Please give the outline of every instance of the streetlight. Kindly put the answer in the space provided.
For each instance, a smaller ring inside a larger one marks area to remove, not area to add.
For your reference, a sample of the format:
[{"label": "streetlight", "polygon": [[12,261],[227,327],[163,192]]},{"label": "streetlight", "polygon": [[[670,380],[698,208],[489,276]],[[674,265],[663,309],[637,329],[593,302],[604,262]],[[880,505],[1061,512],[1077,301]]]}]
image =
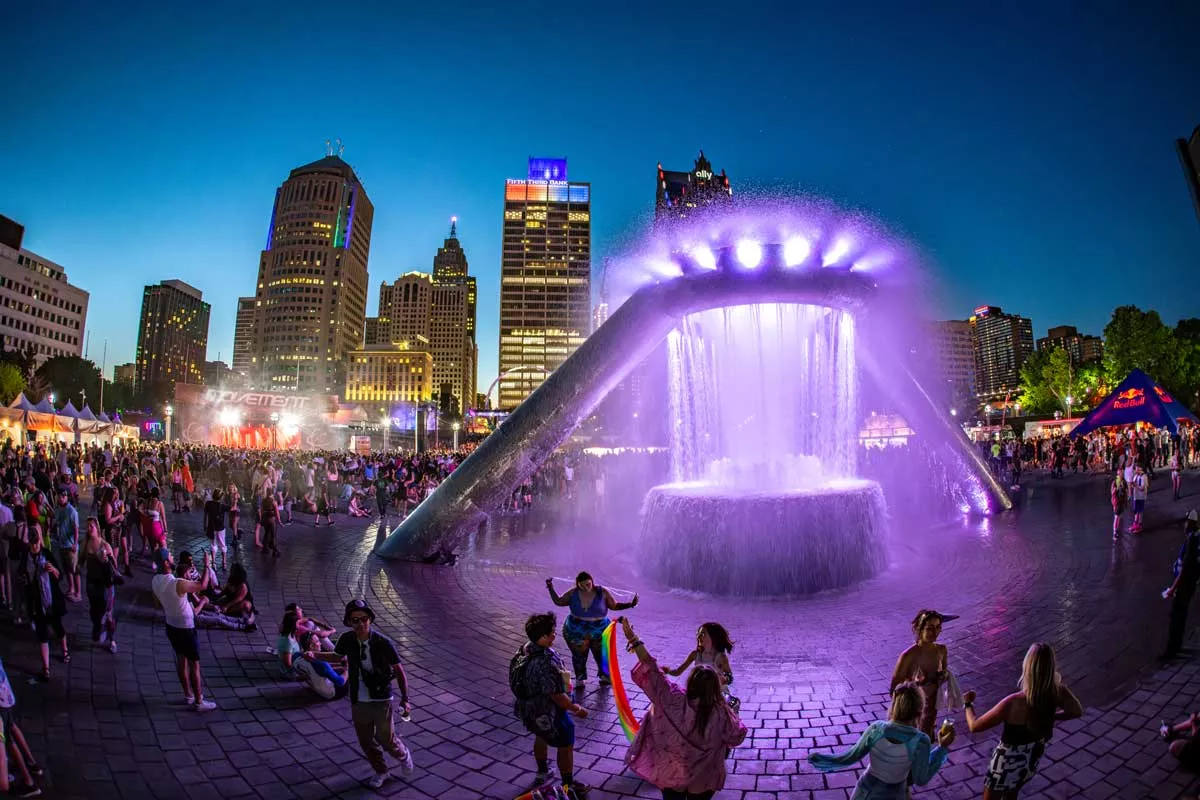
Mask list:
[{"label": "streetlight", "polygon": [[1073,401],[1073,397],[1068,394],[1065,398],[1067,406],[1067,418],[1070,419],[1071,417],[1071,408]]},{"label": "streetlight", "polygon": [[390,423],[390,418],[386,415],[381,417],[382,435],[382,443],[383,451],[386,453],[388,449],[388,442]]},{"label": "streetlight", "polygon": [[987,425],[990,426],[991,424],[992,407],[991,404],[985,404],[985,413],[987,421]]},{"label": "streetlight", "polygon": [[173,412],[173,408],[171,404],[168,403],[165,407],[166,424],[165,427],[165,440],[168,444],[171,440],[171,428]]},{"label": "streetlight", "polygon": [[957,409],[955,408],[950,408],[950,413],[952,417],[956,417],[957,415]]},{"label": "streetlight", "polygon": [[276,411],[270,414],[270,419],[272,423],[272,449],[277,449],[278,445],[277,442],[277,438],[279,415]]},{"label": "streetlight", "polygon": [[458,434],[460,427],[460,423],[455,421],[452,425],[453,435],[453,450],[457,452],[458,444]]}]

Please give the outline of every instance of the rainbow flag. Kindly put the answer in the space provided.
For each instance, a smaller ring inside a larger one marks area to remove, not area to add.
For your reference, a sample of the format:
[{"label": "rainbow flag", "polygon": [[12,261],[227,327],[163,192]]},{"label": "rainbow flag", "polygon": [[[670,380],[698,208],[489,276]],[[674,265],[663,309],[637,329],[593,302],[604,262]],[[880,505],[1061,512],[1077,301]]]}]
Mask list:
[{"label": "rainbow flag", "polygon": [[602,660],[607,665],[609,677],[611,681],[614,700],[620,723],[628,740],[632,743],[640,727],[629,703],[619,668],[617,638],[617,622],[611,622],[602,635]]}]

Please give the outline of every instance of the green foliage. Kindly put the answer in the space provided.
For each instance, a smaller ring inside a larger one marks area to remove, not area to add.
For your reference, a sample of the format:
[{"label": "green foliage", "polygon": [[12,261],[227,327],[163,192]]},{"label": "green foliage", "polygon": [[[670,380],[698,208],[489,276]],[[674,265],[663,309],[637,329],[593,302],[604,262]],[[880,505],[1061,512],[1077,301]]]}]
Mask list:
[{"label": "green foliage", "polygon": [[1099,365],[1073,365],[1068,353],[1059,347],[1035,352],[1024,364],[1021,371],[1021,392],[1019,399],[1023,413],[1050,414],[1056,411],[1073,414],[1090,408],[1098,399],[1096,395],[1100,385],[1102,371]]},{"label": "green foliage", "polygon": [[1104,330],[1105,348],[1105,377],[1110,385],[1115,385],[1136,368],[1145,372],[1168,391],[1191,403],[1195,401],[1197,387],[1200,383],[1200,320],[1193,318],[1181,320],[1173,330],[1167,326],[1156,311],[1143,311],[1135,306],[1123,306],[1114,310],[1112,318]]},{"label": "green foliage", "polygon": [[84,404],[82,392],[86,392],[87,404],[97,403],[99,395],[99,370],[92,361],[76,356],[56,356],[46,360],[34,375],[44,381],[49,390],[57,394],[56,405],[60,406],[70,400],[77,407],[81,408]]},{"label": "green foliage", "polygon": [[8,405],[26,388],[26,380],[20,369],[12,363],[0,361],[0,404]]}]

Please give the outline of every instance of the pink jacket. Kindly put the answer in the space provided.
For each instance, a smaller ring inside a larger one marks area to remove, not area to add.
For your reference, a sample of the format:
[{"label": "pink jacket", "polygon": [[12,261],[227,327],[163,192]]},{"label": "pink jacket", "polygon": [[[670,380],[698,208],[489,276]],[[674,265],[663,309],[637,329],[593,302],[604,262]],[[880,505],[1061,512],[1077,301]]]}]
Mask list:
[{"label": "pink jacket", "polygon": [[656,664],[649,666],[639,661],[632,671],[632,678],[651,700],[652,706],[642,720],[640,729],[626,756],[626,765],[634,772],[659,788],[686,790],[689,794],[721,790],[725,784],[727,750],[740,744],[746,737],[746,728],[724,701],[711,714],[703,735],[696,727],[696,711],[689,703],[684,689],[667,680]]}]

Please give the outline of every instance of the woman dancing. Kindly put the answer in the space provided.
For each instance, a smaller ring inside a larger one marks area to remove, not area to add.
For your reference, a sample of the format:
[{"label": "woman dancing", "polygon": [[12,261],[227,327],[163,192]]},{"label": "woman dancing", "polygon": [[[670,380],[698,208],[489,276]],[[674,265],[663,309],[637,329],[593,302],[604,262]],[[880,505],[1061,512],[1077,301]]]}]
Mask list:
[{"label": "woman dancing", "polygon": [[1024,659],[1018,692],[1009,695],[982,716],[976,717],[973,704],[977,693],[966,691],[963,697],[967,722],[970,732],[979,733],[1003,723],[1001,740],[994,751],[985,778],[983,800],[1017,800],[1020,790],[1036,773],[1039,761],[1053,733],[1054,723],[1080,717],[1083,712],[1080,702],[1062,682],[1056,668],[1054,651],[1049,644],[1035,643],[1029,649]]},{"label": "woman dancing", "polygon": [[913,681],[922,689],[924,696],[923,709],[916,726],[932,741],[937,714],[937,695],[940,684],[946,678],[947,666],[947,648],[937,642],[944,621],[958,618],[953,615],[945,615],[930,609],[923,609],[913,620],[912,629],[917,641],[902,653],[896,665],[888,691],[894,692],[897,686],[906,681]]},{"label": "woman dancing", "polygon": [[563,636],[571,651],[576,684],[580,686],[587,681],[587,664],[589,650],[596,661],[599,682],[605,685],[611,683],[601,656],[601,636],[610,623],[607,612],[623,610],[636,607],[638,603],[637,593],[629,603],[617,603],[607,590],[596,585],[588,572],[580,572],[576,578],[574,587],[561,597],[554,589],[552,577],[546,580],[546,586],[554,605],[571,608],[563,627]]}]

